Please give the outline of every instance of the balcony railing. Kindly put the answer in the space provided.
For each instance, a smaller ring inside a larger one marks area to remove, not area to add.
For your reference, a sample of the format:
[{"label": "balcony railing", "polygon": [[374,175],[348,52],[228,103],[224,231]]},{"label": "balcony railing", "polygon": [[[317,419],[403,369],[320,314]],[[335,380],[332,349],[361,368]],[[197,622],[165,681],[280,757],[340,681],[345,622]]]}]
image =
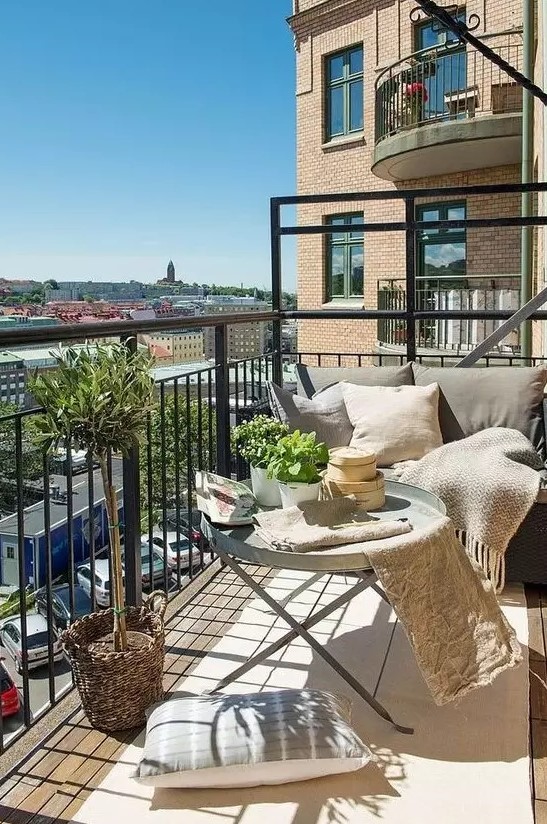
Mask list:
[{"label": "balcony railing", "polygon": [[[434,358],[443,365],[457,365],[457,355],[425,355],[417,350],[419,325],[425,321],[502,321],[512,317],[511,308],[423,308],[416,302],[417,236],[423,229],[472,229],[512,226],[547,226],[547,216],[511,216],[423,222],[415,218],[415,204],[425,197],[458,198],[477,195],[493,199],[525,191],[547,193],[547,184],[538,183],[414,190],[360,192],[275,198],[271,202],[272,312],[140,321],[119,321],[91,324],[85,328],[90,339],[119,337],[133,347],[136,335],[176,328],[214,327],[215,362],[187,374],[183,369],[157,381],[158,406],[149,418],[146,442],[124,459],[111,455],[111,471],[118,489],[124,536],[126,597],[129,603],[138,603],[155,574],[150,542],[160,547],[161,562],[156,583],[176,594],[211,563],[212,553],[199,533],[194,496],[194,469],[213,469],[224,475],[245,476],[248,468],[230,453],[230,429],[238,420],[265,409],[265,386],[269,379],[283,383],[283,361],[303,360],[327,366],[399,362]],[[33,447],[31,422],[41,409],[25,409],[0,418],[0,495],[5,495],[4,517],[0,518],[0,576],[14,581],[13,605],[24,626],[35,609],[34,591],[44,587],[49,640],[48,666],[29,671],[28,650],[24,650],[19,662],[20,676],[14,672],[14,660],[7,655],[5,663],[16,680],[23,698],[21,713],[13,718],[0,718],[0,748],[8,747],[71,689],[72,681],[67,661],[53,662],[52,645],[55,630],[52,603],[56,582],[67,584],[69,611],[73,616],[78,563],[88,563],[90,573],[111,562],[100,487],[93,464],[72,455],[70,444],[55,466]],[[404,232],[405,240],[406,303],[383,309],[334,309],[284,310],[281,301],[281,240],[284,235],[323,235],[340,229],[328,224],[286,226],[281,223],[282,207],[315,203],[360,203],[375,199],[389,204],[399,199],[405,207],[405,220],[352,225],[352,231],[383,233]],[[321,339],[313,353],[281,353],[281,328],[284,320],[343,323],[347,320],[405,322],[407,331],[403,349],[388,355],[365,351],[356,340],[354,353],[319,352]],[[227,326],[249,322],[272,323],[272,352],[234,363],[227,360]],[[0,349],[37,344],[55,345],[82,339],[81,325],[0,332]],[[171,532],[189,540],[188,552],[170,563],[167,543]],[[513,356],[487,355],[482,362],[485,366],[520,361]],[[96,588],[90,587],[91,606],[99,606]],[[547,312],[536,310],[531,319],[547,320]],[[519,362],[536,362],[530,357]]]},{"label": "balcony railing", "polygon": [[[520,307],[520,276],[501,276],[497,278],[476,275],[468,278],[444,278],[417,280],[415,295],[416,307],[420,310],[458,310],[462,309],[485,310],[498,310],[509,309],[515,311]],[[416,332],[418,348],[445,350],[464,353],[472,350],[498,328],[501,322],[492,320],[456,319],[442,319],[428,318],[417,322]],[[405,280],[395,278],[378,282],[377,300],[379,310],[405,310],[407,305]],[[380,346],[405,346],[407,333],[405,321],[391,319],[378,320],[377,336]],[[498,350],[510,354],[519,354],[519,333],[516,329],[504,341]]]},{"label": "balcony railing", "polygon": [[[522,88],[501,69],[493,64],[482,54],[456,44],[425,49],[400,60],[381,72],[376,81],[376,143],[398,132],[434,123],[463,120],[482,116],[520,112],[522,108]],[[502,57],[516,68],[522,69],[522,45],[519,32],[487,35],[489,45]]]}]

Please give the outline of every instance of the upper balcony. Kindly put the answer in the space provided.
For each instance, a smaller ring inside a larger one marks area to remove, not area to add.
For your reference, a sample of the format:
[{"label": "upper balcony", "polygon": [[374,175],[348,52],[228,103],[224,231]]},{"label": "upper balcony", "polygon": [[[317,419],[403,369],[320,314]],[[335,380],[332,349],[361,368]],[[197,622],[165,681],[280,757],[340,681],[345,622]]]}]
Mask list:
[{"label": "upper balcony", "polygon": [[[380,178],[392,181],[400,181],[467,171],[473,169],[518,163],[521,155],[522,129],[522,88],[504,72],[481,54],[457,43],[420,50],[386,68],[376,79],[376,132],[372,171]],[[493,49],[508,62],[517,68],[522,67],[522,45],[520,32],[506,32],[485,37]]]}]

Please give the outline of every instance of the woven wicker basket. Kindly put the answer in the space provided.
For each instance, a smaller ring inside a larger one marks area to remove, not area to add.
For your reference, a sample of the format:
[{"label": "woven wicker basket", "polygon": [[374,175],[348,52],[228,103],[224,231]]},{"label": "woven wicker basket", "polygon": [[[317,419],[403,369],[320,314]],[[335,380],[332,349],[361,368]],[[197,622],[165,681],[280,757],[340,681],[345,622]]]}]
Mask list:
[{"label": "woven wicker basket", "polygon": [[113,631],[114,611],[110,609],[88,615],[75,622],[61,634],[61,641],[71,664],[84,711],[93,727],[108,732],[142,726],[146,720],[145,714],[148,707],[163,698],[164,632],[163,618],[167,603],[167,596],[163,593],[153,593],[143,608],[127,607],[126,618],[128,635],[142,645],[124,652],[115,652],[96,643]]}]

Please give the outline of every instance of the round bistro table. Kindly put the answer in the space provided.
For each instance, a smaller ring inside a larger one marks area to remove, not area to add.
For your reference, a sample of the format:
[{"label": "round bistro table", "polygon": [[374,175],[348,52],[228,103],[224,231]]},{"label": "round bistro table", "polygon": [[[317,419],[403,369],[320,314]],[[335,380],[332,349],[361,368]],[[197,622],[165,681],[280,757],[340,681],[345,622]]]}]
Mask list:
[{"label": "round bistro table", "polygon": [[[393,724],[398,731],[411,734],[413,729],[396,723],[390,714],[334,656],[323,647],[308,630],[369,587],[375,590],[385,601],[389,602],[368,559],[365,544],[340,546],[313,552],[300,553],[275,549],[267,545],[256,533],[253,525],[229,527],[212,524],[207,517],[202,516],[202,531],[216,554],[278,615],[292,628],[279,639],[254,655],[222,680],[212,692],[217,692],[287,645],[298,636],[302,637],[381,717]],[[261,565],[275,569],[306,571],[329,574],[353,573],[359,580],[350,589],[327,605],[312,613],[302,622],[294,618],[270,594],[266,589],[257,584],[244,568],[245,564]],[[386,479],[386,498],[384,507],[370,514],[382,520],[409,519],[414,532],[447,514],[444,503],[435,495],[418,487]]]}]

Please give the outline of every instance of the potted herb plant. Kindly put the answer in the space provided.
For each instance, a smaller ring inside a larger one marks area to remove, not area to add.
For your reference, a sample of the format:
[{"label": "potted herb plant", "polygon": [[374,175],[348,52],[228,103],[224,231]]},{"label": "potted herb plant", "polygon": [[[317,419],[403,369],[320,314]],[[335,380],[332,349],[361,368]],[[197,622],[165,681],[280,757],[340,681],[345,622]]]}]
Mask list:
[{"label": "potted herb plant", "polygon": [[45,408],[36,421],[37,437],[46,450],[54,450],[62,443],[66,449],[83,449],[99,463],[108,521],[112,566],[113,608],[94,613],[75,622],[62,634],[61,640],[71,663],[84,710],[94,726],[109,731],[134,727],[144,722],[147,707],[161,698],[164,650],[163,615],[167,597],[153,599],[148,603],[160,603],[160,615],[149,609],[126,606],[125,602],[117,493],[108,471],[108,457],[111,452],[127,456],[143,434],[148,414],[154,404],[154,387],[150,369],[152,362],[147,352],[131,352],[128,346],[119,344],[80,348],[70,347],[54,352],[57,369],[33,378],[30,388],[36,400]]},{"label": "potted herb plant", "polygon": [[281,502],[278,483],[268,477],[267,470],[272,452],[275,446],[281,438],[288,434],[289,430],[287,425],[265,415],[257,415],[249,421],[242,423],[235,427],[232,433],[232,441],[235,448],[239,453],[250,465],[252,488],[258,503],[264,506],[279,506]]},{"label": "potted herb plant", "polygon": [[295,430],[294,432],[281,438],[275,446],[271,456],[268,471],[269,476],[278,480],[282,505],[284,509],[303,502],[318,499],[322,479],[319,469],[327,464],[329,457],[327,446],[323,443],[316,443],[316,433],[305,433]]}]

